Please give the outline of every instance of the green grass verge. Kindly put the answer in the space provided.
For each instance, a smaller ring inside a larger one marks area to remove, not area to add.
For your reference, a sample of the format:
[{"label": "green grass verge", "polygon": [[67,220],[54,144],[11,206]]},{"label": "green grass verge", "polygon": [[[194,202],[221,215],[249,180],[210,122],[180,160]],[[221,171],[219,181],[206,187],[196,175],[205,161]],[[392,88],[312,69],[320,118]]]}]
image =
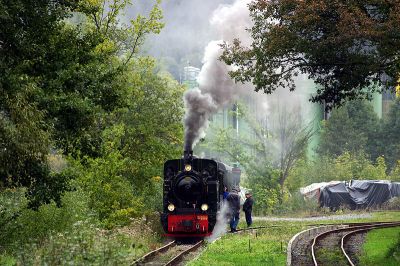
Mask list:
[{"label": "green grass verge", "polygon": [[[219,240],[213,243],[208,244],[205,250],[199,257],[188,264],[189,266],[234,265],[286,265],[286,251],[289,240],[297,233],[302,230],[309,228],[314,224],[324,224],[348,222],[390,221],[400,220],[400,212],[373,212],[371,217],[367,218],[355,219],[342,221],[342,220],[309,221],[305,222],[293,221],[266,222],[260,221],[255,222],[254,226],[271,226],[265,229],[260,229],[256,232],[247,232],[239,234],[228,234],[224,236]],[[242,217],[238,228],[245,227]],[[333,262],[337,261],[336,256],[332,256]],[[359,214],[364,212],[355,212],[352,214]],[[327,254],[329,258],[333,254]]]},{"label": "green grass verge", "polygon": [[286,259],[286,251],[287,243],[294,234],[303,228],[301,224],[296,224],[296,225],[288,227],[283,226],[257,230],[257,232],[246,232],[238,234],[227,234],[217,241],[208,245],[206,249],[198,259],[188,264],[192,266],[195,265],[251,265],[285,265]]},{"label": "green grass verge", "polygon": [[366,265],[364,266],[375,265],[396,266],[400,265],[400,254],[389,254],[389,250],[399,241],[400,233],[400,227],[396,227],[394,228],[378,229],[370,231],[366,236],[366,240],[363,246],[363,251],[362,255],[360,259],[360,265]]}]

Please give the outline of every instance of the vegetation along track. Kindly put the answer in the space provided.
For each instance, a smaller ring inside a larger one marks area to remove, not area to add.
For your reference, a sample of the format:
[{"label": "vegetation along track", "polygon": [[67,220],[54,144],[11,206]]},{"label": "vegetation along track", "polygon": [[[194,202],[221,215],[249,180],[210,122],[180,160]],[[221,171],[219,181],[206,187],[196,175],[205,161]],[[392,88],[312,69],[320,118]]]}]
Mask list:
[{"label": "vegetation along track", "polygon": [[198,249],[202,244],[203,240],[198,241],[182,243],[178,243],[177,241],[173,241],[158,249],[150,252],[146,254],[142,257],[136,261],[135,261],[133,265],[155,265],[160,266],[158,265],[169,266],[178,265],[181,261],[184,256]]},{"label": "vegetation along track", "polygon": [[311,246],[311,254],[313,262],[315,266],[322,265],[356,265],[357,261],[356,255],[363,241],[363,235],[366,231],[374,229],[381,228],[400,226],[400,222],[376,222],[374,223],[366,223],[359,225],[354,224],[344,228],[335,229],[320,233],[313,238]]},{"label": "vegetation along track", "polygon": [[[178,265],[182,258],[184,256],[196,250],[200,247],[203,242],[203,240],[199,241],[195,241],[194,243],[189,244],[186,242],[185,244],[174,241],[170,242],[167,244],[161,247],[146,254],[134,262],[133,265]],[[238,233],[250,230],[255,230],[263,228],[267,228],[267,226],[260,226],[256,227],[253,227],[238,229],[236,233]]]}]

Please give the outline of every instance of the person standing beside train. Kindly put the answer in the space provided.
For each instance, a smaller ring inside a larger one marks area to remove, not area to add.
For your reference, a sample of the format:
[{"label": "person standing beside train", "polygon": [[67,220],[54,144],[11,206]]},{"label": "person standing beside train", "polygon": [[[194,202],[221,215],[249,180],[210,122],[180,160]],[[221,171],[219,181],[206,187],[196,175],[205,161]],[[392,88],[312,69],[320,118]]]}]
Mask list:
[{"label": "person standing beside train", "polygon": [[231,217],[230,218],[230,226],[231,232],[236,232],[236,229],[239,222],[240,208],[240,198],[238,194],[240,192],[240,188],[233,188],[231,193],[227,196],[227,200]]},{"label": "person standing beside train", "polygon": [[246,199],[243,205],[243,210],[245,213],[246,222],[248,227],[250,227],[252,223],[252,218],[251,214],[252,212],[252,208],[254,201],[250,192],[248,190],[245,194]]},{"label": "person standing beside train", "polygon": [[224,201],[228,199],[227,198],[229,194],[227,187],[224,187],[223,198]]}]

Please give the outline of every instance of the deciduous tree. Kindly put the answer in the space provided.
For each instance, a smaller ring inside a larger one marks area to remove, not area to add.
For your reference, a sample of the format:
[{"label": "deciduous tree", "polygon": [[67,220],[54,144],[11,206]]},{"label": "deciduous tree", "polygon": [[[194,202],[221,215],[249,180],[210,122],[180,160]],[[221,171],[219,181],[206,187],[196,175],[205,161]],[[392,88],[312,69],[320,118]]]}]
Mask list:
[{"label": "deciduous tree", "polygon": [[222,46],[224,50],[222,58],[227,64],[236,66],[230,75],[237,81],[244,82],[250,81],[255,85],[256,91],[262,90],[266,93],[272,93],[277,87],[286,87],[293,91],[296,87],[292,79],[302,72],[319,85],[317,92],[311,99],[320,102],[325,102],[328,107],[341,104],[348,99],[363,98],[370,98],[375,88],[372,84],[379,84],[387,86],[396,84],[400,70],[399,54],[400,48],[400,2],[396,0],[357,1],[321,0],[254,0],[249,5],[250,15],[253,21],[253,25],[249,30],[252,40],[250,48],[242,45],[241,41],[236,39],[233,43],[226,43]]},{"label": "deciduous tree", "polygon": [[322,123],[323,124],[319,146],[317,150],[320,155],[327,156],[331,156],[335,157],[340,155],[347,151],[353,154],[361,151],[365,151],[370,156],[373,161],[380,155],[379,141],[380,135],[380,122],[370,103],[365,101],[358,100],[356,101],[350,101],[340,108],[332,110],[330,118]]}]

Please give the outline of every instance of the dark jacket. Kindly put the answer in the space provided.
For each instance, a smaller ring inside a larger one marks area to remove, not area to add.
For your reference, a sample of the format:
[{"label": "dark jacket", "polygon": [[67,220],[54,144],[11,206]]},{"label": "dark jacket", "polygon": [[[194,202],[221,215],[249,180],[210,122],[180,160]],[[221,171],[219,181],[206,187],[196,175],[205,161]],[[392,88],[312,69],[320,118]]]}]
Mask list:
[{"label": "dark jacket", "polygon": [[252,197],[250,197],[246,199],[243,205],[243,211],[246,212],[250,212],[252,211],[252,207],[254,202]]},{"label": "dark jacket", "polygon": [[227,197],[227,202],[229,203],[229,207],[232,214],[239,213],[240,211],[240,198],[238,194],[234,193],[229,193],[229,195]]}]

